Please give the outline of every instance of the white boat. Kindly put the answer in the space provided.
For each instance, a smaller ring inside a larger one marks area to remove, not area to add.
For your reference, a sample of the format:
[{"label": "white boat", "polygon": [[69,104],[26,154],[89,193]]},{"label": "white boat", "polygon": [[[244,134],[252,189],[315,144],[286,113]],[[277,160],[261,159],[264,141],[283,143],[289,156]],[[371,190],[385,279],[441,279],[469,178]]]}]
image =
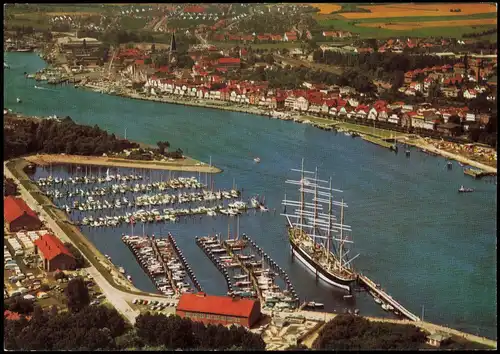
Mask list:
[{"label": "white boat", "polygon": [[19,97],[16,99],[17,103],[21,103],[22,102],[20,98]]},{"label": "white boat", "polygon": [[125,269],[123,267],[119,267],[118,269],[121,274],[125,274]]},{"label": "white boat", "polygon": [[382,304],[382,300],[376,296],[374,297],[374,301],[378,304]]},{"label": "white boat", "polygon": [[255,157],[257,158],[254,158],[254,162],[259,163],[260,162],[260,158],[259,157]]}]

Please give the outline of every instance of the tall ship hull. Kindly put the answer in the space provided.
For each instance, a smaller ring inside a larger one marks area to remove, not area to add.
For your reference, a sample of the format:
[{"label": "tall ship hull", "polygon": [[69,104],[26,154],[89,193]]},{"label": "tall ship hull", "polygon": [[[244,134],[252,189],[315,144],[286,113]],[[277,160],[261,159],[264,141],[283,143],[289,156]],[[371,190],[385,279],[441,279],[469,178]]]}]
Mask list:
[{"label": "tall ship hull", "polygon": [[293,256],[306,266],[308,270],[314,273],[317,277],[325,282],[330,285],[346,291],[352,294],[352,290],[355,283],[355,279],[350,279],[342,278],[333,273],[328,271],[312,258],[305,250],[301,249],[302,248],[290,239],[290,248]]},{"label": "tall ship hull", "polygon": [[[351,230],[349,225],[344,224],[344,207],[348,206],[342,201],[333,201],[333,192],[341,193],[341,190],[333,189],[331,179],[328,187],[323,184],[329,182],[319,179],[316,172],[305,171],[302,164],[302,170],[291,169],[292,171],[301,172],[301,180],[287,180],[286,183],[299,186],[300,200],[284,199],[283,204],[285,208],[282,215],[286,217],[288,236],[293,257],[299,260],[317,278],[328,284],[351,294],[358,278],[352,267],[352,261],[359,255],[348,257],[350,251],[346,246],[353,243],[347,235]],[[339,218],[333,214],[334,207],[341,207]],[[310,201],[306,201],[305,194],[312,194],[313,196]],[[286,206],[293,207],[293,212],[287,213]]]}]

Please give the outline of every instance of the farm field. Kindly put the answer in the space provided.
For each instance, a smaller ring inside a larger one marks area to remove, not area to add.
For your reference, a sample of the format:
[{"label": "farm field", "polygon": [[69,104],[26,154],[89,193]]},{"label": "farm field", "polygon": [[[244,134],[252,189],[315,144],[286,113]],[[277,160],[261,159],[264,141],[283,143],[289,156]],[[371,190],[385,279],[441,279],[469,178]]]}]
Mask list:
[{"label": "farm field", "polygon": [[[415,4],[408,3],[404,4],[385,4],[365,6],[358,6],[371,11],[368,13],[342,13],[341,16],[348,19],[388,18],[393,17],[407,17],[422,16],[426,17],[439,16],[459,16],[483,13],[495,13],[497,12],[495,4],[479,3],[468,4],[464,3],[429,4]],[[460,9],[460,12],[450,12],[450,9]]]},{"label": "farm field", "polygon": [[315,3],[311,4],[307,4],[320,9],[320,14],[329,14],[335,11],[337,11],[341,9],[341,5],[334,4],[320,3]]},{"label": "farm field", "polygon": [[350,20],[343,18],[341,14],[327,15],[315,15],[315,18],[322,27],[326,29],[348,31],[356,33],[362,38],[386,38],[394,36],[430,37],[439,36],[444,36],[454,38],[462,38],[463,34],[468,33],[479,32],[490,29],[495,28],[497,23],[496,17],[496,13],[484,13],[480,14],[464,15],[459,17],[446,15],[438,17],[413,16],[409,17],[379,18],[373,18]]},{"label": "farm field", "polygon": [[365,27],[379,27],[394,30],[410,30],[422,28],[433,27],[451,27],[466,26],[489,25],[497,25],[497,21],[496,17],[491,19],[477,19],[473,20],[449,21],[433,21],[411,22],[404,22],[396,23],[398,22],[384,23],[363,23],[358,26]]}]

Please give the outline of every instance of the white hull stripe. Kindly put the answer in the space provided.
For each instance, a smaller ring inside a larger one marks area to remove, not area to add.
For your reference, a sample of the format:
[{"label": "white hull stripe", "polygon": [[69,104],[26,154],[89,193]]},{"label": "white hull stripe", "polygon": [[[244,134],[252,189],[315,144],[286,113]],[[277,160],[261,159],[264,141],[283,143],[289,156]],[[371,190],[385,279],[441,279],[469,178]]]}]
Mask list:
[{"label": "white hull stripe", "polygon": [[340,288],[345,290],[350,291],[350,287],[347,285],[337,283],[327,277],[321,272],[316,270],[312,264],[311,264],[306,260],[291,246],[290,246],[293,253],[306,267],[316,275],[316,273],[318,274],[319,278],[329,284]]}]

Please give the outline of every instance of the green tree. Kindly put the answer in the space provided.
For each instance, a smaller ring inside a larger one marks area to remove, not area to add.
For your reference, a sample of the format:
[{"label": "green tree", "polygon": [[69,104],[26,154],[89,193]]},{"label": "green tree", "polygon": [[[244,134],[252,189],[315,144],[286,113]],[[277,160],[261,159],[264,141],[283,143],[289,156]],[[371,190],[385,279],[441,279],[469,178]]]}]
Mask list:
[{"label": "green tree", "polygon": [[90,298],[89,294],[88,289],[82,277],[78,277],[69,281],[65,292],[67,298],[68,304],[69,309],[74,312],[78,312],[90,304]]}]

